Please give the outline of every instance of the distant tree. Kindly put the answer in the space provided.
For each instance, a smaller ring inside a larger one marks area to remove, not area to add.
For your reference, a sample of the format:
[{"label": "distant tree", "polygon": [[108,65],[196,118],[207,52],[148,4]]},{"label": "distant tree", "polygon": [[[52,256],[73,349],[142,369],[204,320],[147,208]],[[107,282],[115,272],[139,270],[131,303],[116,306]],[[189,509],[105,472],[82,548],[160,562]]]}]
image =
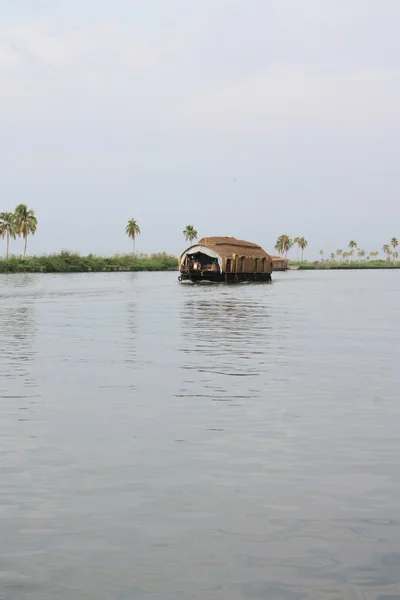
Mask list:
[{"label": "distant tree", "polygon": [[370,254],[371,257],[374,258],[378,257],[379,256],[379,252],[377,251],[371,251]]},{"label": "distant tree", "polygon": [[332,252],[330,256],[330,260],[331,262],[335,262],[336,254]]},{"label": "distant tree", "polygon": [[341,258],[343,255],[343,250],[339,249],[336,252],[337,257]]},{"label": "distant tree", "polygon": [[342,255],[343,261],[347,261],[351,256],[351,252],[343,252]]},{"label": "distant tree", "polygon": [[323,259],[324,251],[321,249],[319,252],[319,253],[321,257],[321,262]]},{"label": "distant tree", "polygon": [[389,262],[391,261],[391,257],[390,259],[392,253],[391,248],[389,244],[385,244],[382,249],[383,251],[386,255],[386,261]]},{"label": "distant tree", "polygon": [[191,245],[193,241],[197,239],[198,235],[198,234],[197,230],[192,226],[194,225],[187,225],[183,232],[183,234],[187,242],[188,241]]},{"label": "distant tree", "polygon": [[135,219],[133,219],[133,218],[129,220],[125,230],[127,235],[132,239],[133,243],[133,254],[135,254],[135,243],[137,235],[141,234],[140,228],[138,224]]},{"label": "distant tree", "polygon": [[303,261],[304,250],[307,248],[308,244],[307,240],[303,237],[301,237],[298,243],[301,250],[301,259],[302,263]]},{"label": "distant tree", "polygon": [[283,235],[279,236],[275,245],[275,250],[281,255],[286,257],[288,252],[292,247],[293,246],[293,242],[291,238],[287,235]]},{"label": "distant tree", "polygon": [[351,240],[348,246],[350,250],[350,252],[349,257],[350,255],[352,260],[354,256],[354,252],[357,247],[357,242],[353,240]]},{"label": "distant tree", "polygon": [[14,213],[8,212],[2,212],[0,215],[0,236],[2,239],[6,238],[6,258],[10,257],[9,256],[9,244],[10,238],[15,239],[17,235],[15,220],[15,216]]},{"label": "distant tree", "polygon": [[399,253],[400,252],[396,251],[394,252],[393,253],[393,257],[396,263],[397,262],[398,262],[399,257]]},{"label": "distant tree", "polygon": [[26,257],[28,235],[34,235],[37,229],[37,219],[34,210],[28,208],[26,204],[21,204],[16,207],[14,215],[15,215],[15,224],[16,234],[23,237],[24,241],[24,248],[23,257]]},{"label": "distant tree", "polygon": [[398,242],[397,238],[393,237],[391,240],[390,244],[394,251],[395,253],[398,246],[399,246],[399,242]]},{"label": "distant tree", "polygon": [[296,245],[297,245],[297,263],[299,260],[300,242],[301,238],[299,237],[295,237],[293,240],[293,244]]},{"label": "distant tree", "polygon": [[363,259],[364,258],[366,254],[365,250],[359,249],[357,254],[360,259]]}]

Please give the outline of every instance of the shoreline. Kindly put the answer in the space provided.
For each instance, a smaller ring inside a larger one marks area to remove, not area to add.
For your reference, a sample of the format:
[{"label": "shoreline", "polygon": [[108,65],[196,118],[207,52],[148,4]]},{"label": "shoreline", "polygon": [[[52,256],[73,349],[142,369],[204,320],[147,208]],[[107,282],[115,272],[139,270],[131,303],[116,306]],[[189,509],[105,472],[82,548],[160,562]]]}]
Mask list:
[{"label": "shoreline", "polygon": [[[179,271],[178,258],[172,255],[161,253],[149,255],[141,254],[121,254],[110,256],[100,256],[91,254],[84,256],[73,252],[63,251],[55,254],[22,257],[20,256],[0,257],[0,274],[34,273],[38,274],[45,273],[95,273],[118,272],[152,272]],[[387,270],[400,269],[400,262],[387,262],[383,260],[378,261],[343,263],[345,262],[305,262],[289,261],[287,271],[324,270],[374,270],[378,269]],[[277,268],[273,272],[283,271],[286,269]]]},{"label": "shoreline", "polygon": [[379,269],[386,270],[400,269],[400,263],[364,263],[343,264],[339,263],[333,264],[328,264],[320,263],[316,264],[312,263],[296,265],[289,265],[288,270],[375,270]]},{"label": "shoreline", "polygon": [[0,258],[0,274],[35,273],[89,273],[94,272],[98,273],[105,272],[153,272],[174,271],[178,270],[178,261],[177,257],[163,253],[149,255],[135,254],[107,256],[98,256],[90,254],[85,257],[75,253],[65,251],[58,254],[22,257],[12,256],[8,258]]}]

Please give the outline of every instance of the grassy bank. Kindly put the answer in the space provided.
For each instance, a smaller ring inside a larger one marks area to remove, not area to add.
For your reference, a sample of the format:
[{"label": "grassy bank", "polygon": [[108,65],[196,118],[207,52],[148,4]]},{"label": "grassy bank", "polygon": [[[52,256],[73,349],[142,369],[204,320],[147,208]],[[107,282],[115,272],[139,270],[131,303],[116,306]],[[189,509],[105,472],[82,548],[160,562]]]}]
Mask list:
[{"label": "grassy bank", "polygon": [[296,267],[300,270],[343,270],[366,269],[400,269],[400,262],[387,262],[384,260],[376,260],[378,261],[350,262],[327,262],[323,261],[307,262],[299,262],[289,261],[289,267]]},{"label": "grassy bank", "polygon": [[63,251],[63,253],[22,258],[14,256],[0,259],[0,273],[72,273],[95,272],[140,271],[164,271],[177,269],[177,258],[165,253],[146,255],[142,254],[132,255],[116,255],[109,257],[93,255],[82,256],[77,253]]}]

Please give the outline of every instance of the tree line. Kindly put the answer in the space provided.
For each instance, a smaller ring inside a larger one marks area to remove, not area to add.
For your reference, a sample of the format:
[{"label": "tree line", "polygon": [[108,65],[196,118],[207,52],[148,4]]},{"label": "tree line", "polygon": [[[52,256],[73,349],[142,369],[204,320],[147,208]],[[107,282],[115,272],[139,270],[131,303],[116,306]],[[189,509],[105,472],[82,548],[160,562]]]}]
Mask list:
[{"label": "tree line", "polygon": [[[360,248],[355,240],[350,240],[347,251],[340,249],[331,253],[329,259],[331,262],[342,261],[352,261],[356,259],[363,261],[367,261],[376,260],[379,255],[379,251],[372,251],[368,253],[364,250]],[[293,239],[289,236],[284,234],[279,236],[275,245],[275,250],[282,256],[287,257],[288,252],[293,246],[297,245],[297,260],[299,260],[299,251],[301,251],[301,262],[303,262],[303,254],[308,245],[307,240],[303,237],[296,237]],[[396,263],[399,258],[399,253],[397,249],[399,246],[399,240],[394,236],[389,243],[383,245],[382,250],[386,256],[386,261],[390,263],[393,259]],[[321,249],[319,253],[322,261],[325,254]]]},{"label": "tree line", "polygon": [[[351,240],[348,245],[348,250],[345,251],[341,249],[336,250],[336,252],[332,252],[327,260],[331,262],[351,262],[356,259],[362,261],[368,261],[377,260],[379,256],[379,251],[370,251],[368,254],[364,249],[360,248],[355,240]],[[399,245],[399,240],[394,236],[389,243],[383,245],[382,250],[386,257],[386,262],[398,262],[399,256],[397,249]],[[320,250],[321,259],[323,259],[324,251]]]},{"label": "tree line", "polygon": [[0,213],[0,236],[2,239],[6,239],[6,258],[9,258],[9,251],[10,239],[15,239],[21,236],[24,240],[24,246],[23,257],[26,258],[28,237],[30,235],[34,235],[37,229],[38,222],[34,210],[30,209],[24,204],[20,204],[15,208],[14,212],[9,212],[5,211]]},{"label": "tree line", "polygon": [[[13,212],[0,212],[0,238],[6,239],[6,258],[9,258],[9,250],[10,240],[19,237],[24,238],[24,247],[23,255],[25,259],[27,252],[28,235],[34,235],[37,229],[38,223],[34,210],[28,208],[26,204],[19,204]],[[331,253],[328,260],[332,262],[339,261],[354,260],[356,256],[360,260],[375,260],[379,255],[379,251],[372,251],[367,254],[363,249],[359,248],[356,240],[351,240],[348,245],[348,251],[339,250]],[[274,249],[282,256],[286,257],[290,249],[297,245],[297,260],[299,260],[299,253],[301,253],[301,263],[304,258],[304,251],[308,245],[308,241],[303,237],[291,238],[288,234],[283,234],[278,237]],[[392,258],[397,262],[399,258],[399,240],[394,236],[389,243],[383,245],[382,249],[386,256],[386,261],[391,262]],[[132,217],[126,225],[125,232],[133,243],[133,255],[135,252],[136,238],[141,232],[138,222]],[[198,238],[198,233],[193,225],[187,225],[183,231],[184,238],[191,244]],[[324,251],[320,250],[321,261],[325,255]]]}]

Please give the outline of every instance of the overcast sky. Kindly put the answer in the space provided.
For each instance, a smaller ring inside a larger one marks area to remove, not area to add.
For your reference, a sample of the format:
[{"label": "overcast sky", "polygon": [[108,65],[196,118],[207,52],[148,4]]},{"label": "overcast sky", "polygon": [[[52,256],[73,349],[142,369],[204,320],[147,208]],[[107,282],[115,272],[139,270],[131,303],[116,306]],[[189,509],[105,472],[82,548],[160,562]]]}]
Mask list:
[{"label": "overcast sky", "polygon": [[377,250],[394,235],[400,238],[400,65],[400,0],[55,0],[0,0],[0,210],[11,210],[22,201],[36,210],[40,228],[30,244],[30,252],[51,252],[66,248],[83,252],[110,253],[130,251],[131,245],[123,232],[128,218],[136,218],[142,230],[136,250],[180,252],[185,245],[181,230],[192,223],[202,235],[232,235],[254,241],[271,250],[279,233],[304,236],[309,240],[308,258],[346,246],[351,238],[368,250]]}]

